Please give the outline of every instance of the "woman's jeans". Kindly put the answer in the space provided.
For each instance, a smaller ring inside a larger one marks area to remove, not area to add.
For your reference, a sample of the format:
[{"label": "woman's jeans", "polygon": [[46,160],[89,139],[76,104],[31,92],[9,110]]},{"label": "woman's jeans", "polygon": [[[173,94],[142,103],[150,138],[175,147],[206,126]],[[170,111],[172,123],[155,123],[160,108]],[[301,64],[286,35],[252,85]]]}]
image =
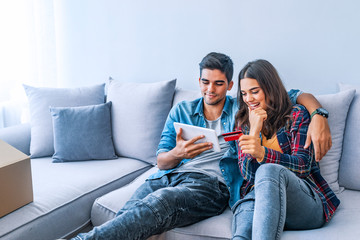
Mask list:
[{"label": "woman's jeans", "polygon": [[252,240],[280,239],[283,229],[299,230],[319,228],[325,223],[322,201],[316,192],[303,180],[298,177],[292,172],[283,166],[276,164],[262,164],[256,172],[254,189],[247,194],[238,204],[234,209],[233,228],[233,239],[238,240],[243,239]]},{"label": "woman's jeans", "polygon": [[161,233],[174,228],[189,225],[200,221],[206,218],[222,213],[227,206],[228,202],[229,194],[225,185],[219,182],[216,177],[212,177],[199,173],[176,173],[163,176],[161,179],[148,180],[138,188],[131,198],[117,214],[115,218],[85,234],[79,234],[75,239],[102,239],[106,240],[117,239],[125,240],[146,239],[153,235]]}]

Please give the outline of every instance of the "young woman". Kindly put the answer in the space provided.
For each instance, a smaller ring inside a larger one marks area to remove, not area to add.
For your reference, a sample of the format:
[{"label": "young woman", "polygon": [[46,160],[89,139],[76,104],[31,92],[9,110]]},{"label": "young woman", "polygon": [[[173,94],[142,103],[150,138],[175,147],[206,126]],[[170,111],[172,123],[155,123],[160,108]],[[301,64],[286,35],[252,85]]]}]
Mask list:
[{"label": "young woman", "polygon": [[241,188],[241,199],[233,208],[234,213],[233,226],[233,239],[280,239],[283,229],[307,229],[318,228],[331,219],[340,202],[321,175],[318,165],[314,159],[313,148],[304,148],[308,126],[311,120],[308,111],[301,105],[292,105],[281,80],[275,68],[267,60],[256,60],[247,64],[241,71],[239,75],[238,100],[240,108],[236,116],[237,125],[244,133],[238,140],[239,165],[244,181]]}]

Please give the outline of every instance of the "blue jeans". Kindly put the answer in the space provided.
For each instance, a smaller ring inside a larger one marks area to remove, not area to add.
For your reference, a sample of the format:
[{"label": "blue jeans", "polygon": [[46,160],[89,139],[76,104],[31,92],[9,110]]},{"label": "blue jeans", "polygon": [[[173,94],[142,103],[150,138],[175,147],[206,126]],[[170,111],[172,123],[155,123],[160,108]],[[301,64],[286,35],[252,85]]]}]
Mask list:
[{"label": "blue jeans", "polygon": [[241,240],[243,239],[252,240],[280,239],[283,229],[299,230],[312,229],[322,227],[325,222],[322,202],[318,194],[303,180],[299,178],[292,172],[283,166],[276,164],[264,164],[259,167],[255,176],[255,186],[233,209],[234,214],[233,223],[233,240]]},{"label": "blue jeans", "polygon": [[146,239],[151,236],[157,234],[167,231],[176,227],[181,227],[195,223],[212,216],[221,214],[227,206],[229,195],[227,188],[224,184],[220,183],[216,177],[212,177],[199,173],[176,173],[165,175],[159,179],[147,180],[144,184],[139,187],[131,198],[117,214],[115,218],[95,228],[88,233],[80,234],[74,239],[80,239],[84,240],[95,239],[102,239],[106,240],[117,239],[125,240]]}]

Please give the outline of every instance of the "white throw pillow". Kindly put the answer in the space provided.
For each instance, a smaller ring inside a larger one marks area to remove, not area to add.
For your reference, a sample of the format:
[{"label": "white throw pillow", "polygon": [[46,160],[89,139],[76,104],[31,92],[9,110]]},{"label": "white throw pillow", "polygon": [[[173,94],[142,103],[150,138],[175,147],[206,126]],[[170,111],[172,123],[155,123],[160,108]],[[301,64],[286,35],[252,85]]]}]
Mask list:
[{"label": "white throw pillow", "polygon": [[343,140],[346,119],[349,108],[355,93],[354,89],[343,91],[334,94],[322,95],[316,96],[316,97],[323,107],[329,111],[329,116],[328,120],[332,137],[332,147],[320,162],[320,168],[321,174],[335,193],[339,193],[341,191],[338,180],[339,164],[342,152]]},{"label": "white throw pillow", "polygon": [[118,156],[134,158],[148,162],[152,164],[156,164],[156,152],[160,139],[161,134],[168,114],[170,110],[175,90],[176,80],[151,83],[137,83],[125,82],[110,79],[108,87],[107,101],[112,101],[111,113],[112,123],[113,138],[115,150]]}]

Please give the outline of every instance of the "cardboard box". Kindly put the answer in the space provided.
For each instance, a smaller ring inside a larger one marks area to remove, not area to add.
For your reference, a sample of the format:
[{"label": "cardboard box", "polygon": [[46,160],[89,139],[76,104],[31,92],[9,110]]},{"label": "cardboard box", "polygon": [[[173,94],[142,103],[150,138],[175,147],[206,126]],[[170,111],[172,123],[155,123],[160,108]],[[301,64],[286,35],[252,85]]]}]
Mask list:
[{"label": "cardboard box", "polygon": [[32,185],[31,166],[30,157],[3,141],[0,139],[0,217],[1,217],[33,201],[33,190]]}]

